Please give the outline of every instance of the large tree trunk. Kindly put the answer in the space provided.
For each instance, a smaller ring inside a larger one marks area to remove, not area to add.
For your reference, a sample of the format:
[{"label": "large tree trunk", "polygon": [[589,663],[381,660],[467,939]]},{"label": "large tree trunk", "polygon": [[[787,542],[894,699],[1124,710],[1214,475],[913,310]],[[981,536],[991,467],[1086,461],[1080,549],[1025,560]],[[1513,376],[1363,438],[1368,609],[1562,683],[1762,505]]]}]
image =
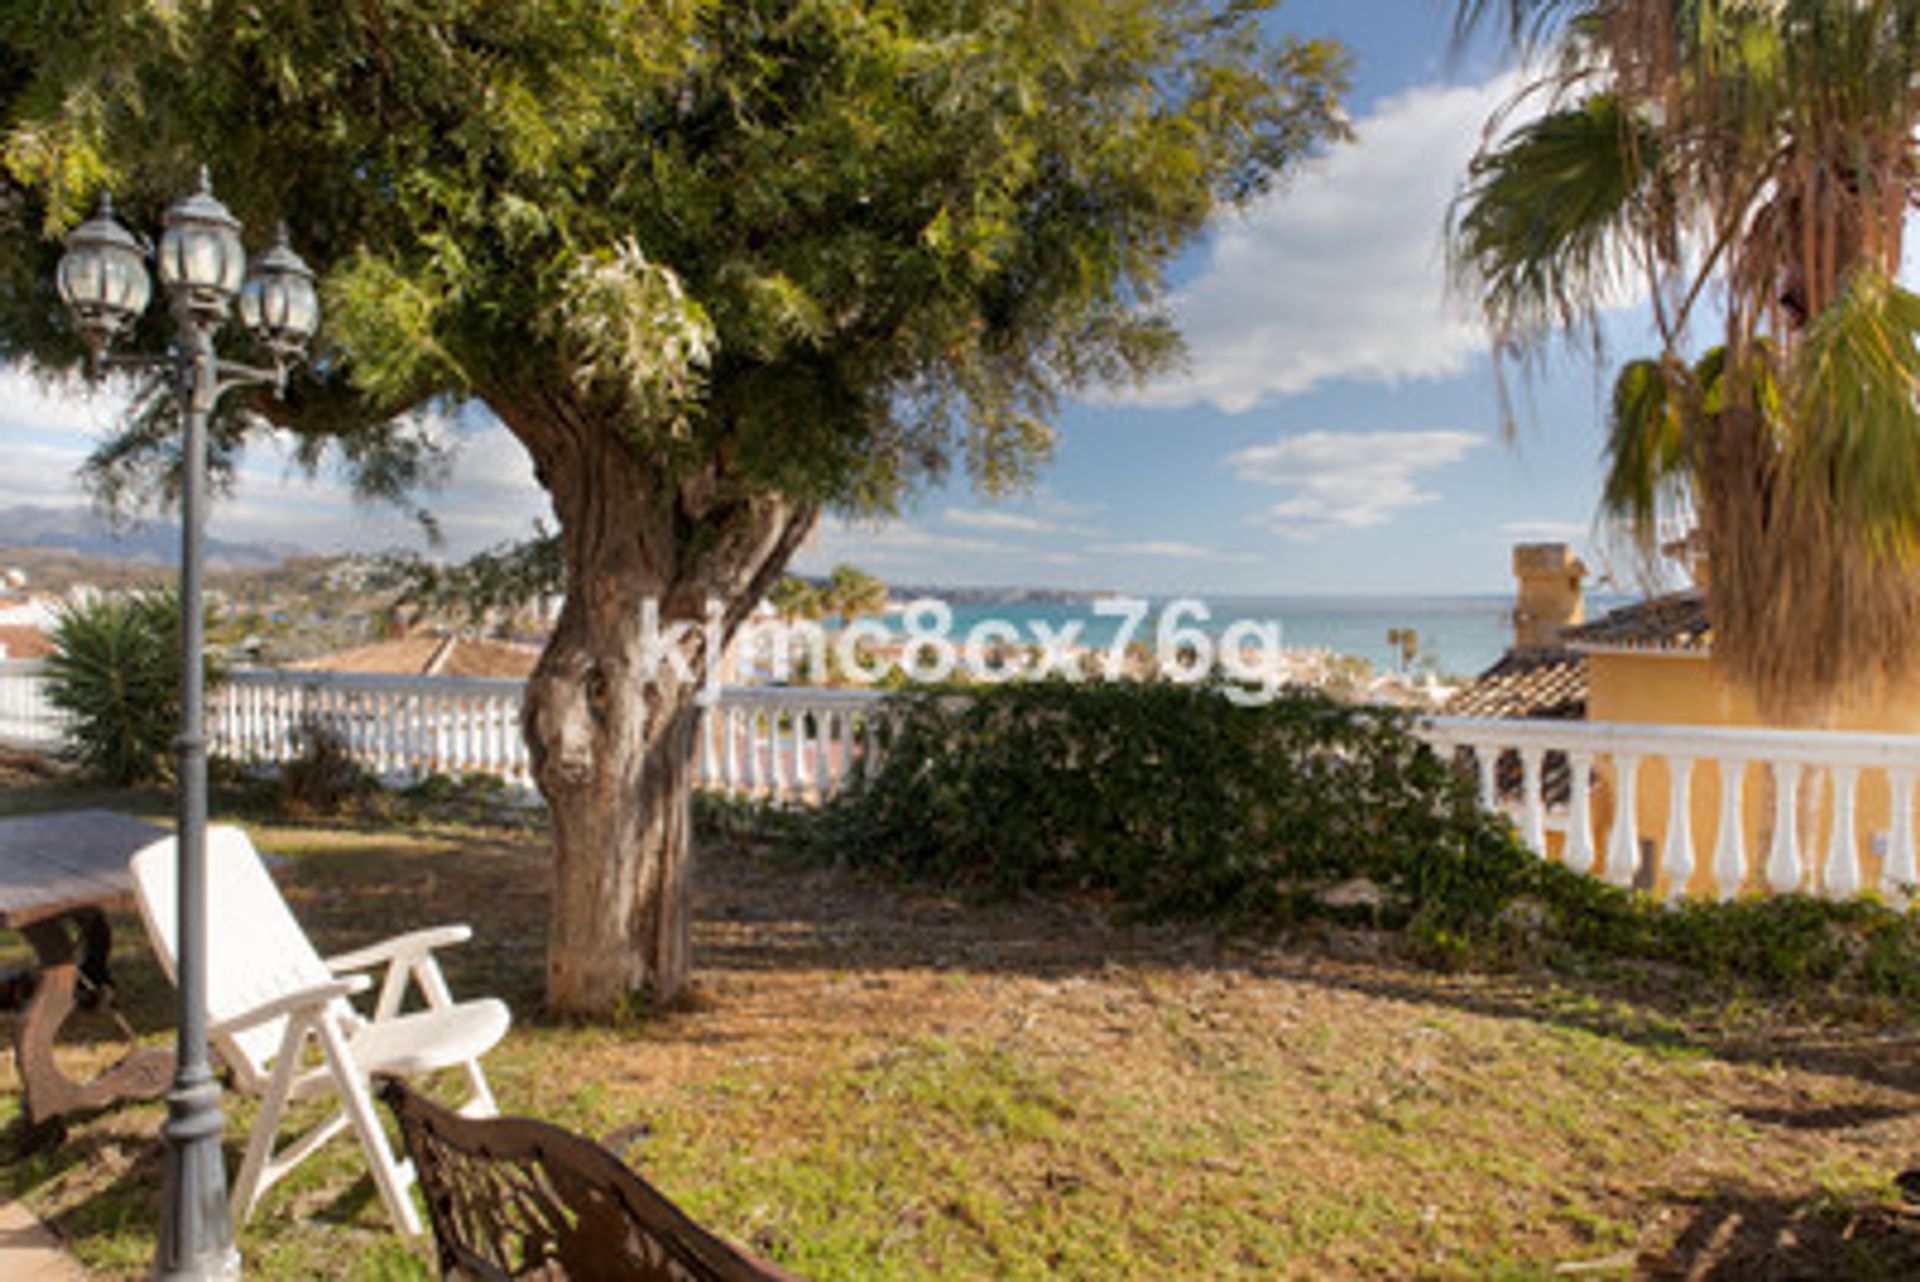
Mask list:
[{"label": "large tree trunk", "polygon": [[[674,485],[625,440],[617,422],[596,418],[571,399],[546,396],[501,414],[534,456],[537,474],[552,496],[567,566],[567,596],[551,638],[526,689],[523,723],[535,780],[549,807],[554,846],[552,917],[548,948],[547,1004],[557,1013],[604,1018],[634,996],[653,1004],[672,1003],[684,994],[690,979],[689,810],[700,709],[696,701],[710,665],[813,526],[816,511],[767,497],[722,499],[723,483],[714,468]],[[689,624],[680,648],[688,672],[646,660],[643,609],[649,598],[657,604],[661,634],[680,621]],[[717,646],[704,629],[709,598],[723,603]]]}]

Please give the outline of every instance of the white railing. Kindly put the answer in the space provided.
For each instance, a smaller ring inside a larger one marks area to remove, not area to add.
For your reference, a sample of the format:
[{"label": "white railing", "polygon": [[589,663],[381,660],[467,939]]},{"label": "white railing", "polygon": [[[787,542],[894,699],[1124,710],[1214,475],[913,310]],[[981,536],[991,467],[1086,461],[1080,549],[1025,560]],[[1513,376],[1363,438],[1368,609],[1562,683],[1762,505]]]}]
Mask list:
[{"label": "white railing", "polygon": [[433,773],[494,775],[516,786],[529,786],[527,753],[520,729],[521,681],[509,679],[401,676],[252,669],[229,672],[210,696],[208,725],[211,753],[247,765],[278,765],[299,756],[311,731],[331,736],[355,762],[386,779],[417,779]]},{"label": "white railing", "polygon": [[845,782],[855,761],[878,750],[882,693],[870,690],[799,687],[728,687],[705,716],[701,727],[697,778],[702,786],[729,794],[783,801],[818,799],[834,794]]},{"label": "white railing", "polygon": [[[357,763],[388,779],[415,779],[434,773],[495,775],[516,786],[530,786],[528,755],[520,728],[521,681],[508,679],[384,676],[250,670],[230,674],[211,700],[209,735],[214,754],[247,764],[279,764],[298,756],[308,727],[330,734]],[[854,759],[870,748],[876,728],[877,691],[738,687],[725,689],[700,725],[697,776],[700,786],[773,801],[816,800],[840,788]]]},{"label": "white railing", "polygon": [[[1534,851],[1616,883],[1726,899],[1744,890],[1797,890],[1843,898],[1867,888],[1898,896],[1919,881],[1913,808],[1920,771],[1920,736],[1605,723],[1434,717],[1415,722],[1415,732],[1477,773],[1482,803],[1506,812]],[[307,726],[329,731],[357,762],[389,779],[414,779],[433,773],[495,775],[522,789],[531,785],[520,725],[521,683],[516,680],[386,676],[246,670],[230,672],[210,699],[209,736],[214,753],[244,763],[272,766],[297,755]],[[700,727],[696,766],[699,786],[733,795],[782,802],[819,800],[842,788],[855,761],[877,750],[882,718],[878,691],[732,686],[708,709]],[[50,747],[61,739],[60,719],[43,697],[41,663],[0,661],[0,741]]]},{"label": "white railing", "polygon": [[[1657,887],[1673,898],[1686,893],[1729,899],[1743,890],[1801,891],[1839,898],[1870,888],[1901,898],[1917,883],[1913,796],[1920,773],[1920,736],[1562,721],[1432,718],[1419,727],[1427,741],[1471,760],[1483,804],[1505,810],[1533,850],[1618,884]],[[1549,773],[1564,779],[1565,798],[1547,795]]]},{"label": "white railing", "polygon": [[0,660],[0,742],[22,747],[39,748],[56,748],[63,740],[63,716],[47,701],[44,691],[44,663],[38,660]]}]

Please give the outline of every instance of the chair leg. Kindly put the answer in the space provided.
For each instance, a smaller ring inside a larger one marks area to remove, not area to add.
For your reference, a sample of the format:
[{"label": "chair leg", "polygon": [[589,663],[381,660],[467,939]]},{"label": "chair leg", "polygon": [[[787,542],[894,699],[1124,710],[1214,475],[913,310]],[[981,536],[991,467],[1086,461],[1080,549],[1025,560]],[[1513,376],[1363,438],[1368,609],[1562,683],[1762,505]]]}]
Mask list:
[{"label": "chair leg", "polygon": [[289,1017],[277,1055],[274,1070],[261,1100],[260,1108],[241,1168],[230,1196],[229,1216],[236,1226],[245,1224],[264,1191],[264,1177],[271,1163],[274,1144],[308,1032],[313,1022],[311,1015],[298,1014]]},{"label": "chair leg", "polygon": [[469,1098],[458,1111],[464,1116],[472,1118],[490,1118],[498,1115],[497,1104],[477,1058],[463,1062],[461,1068],[470,1088]]},{"label": "chair leg", "polygon": [[358,1135],[376,1185],[393,1220],[404,1235],[418,1238],[424,1230],[409,1192],[414,1179],[411,1165],[397,1160],[374,1107],[367,1077],[355,1064],[344,1038],[332,1021],[323,1019],[318,1026],[321,1042],[351,1125]]}]

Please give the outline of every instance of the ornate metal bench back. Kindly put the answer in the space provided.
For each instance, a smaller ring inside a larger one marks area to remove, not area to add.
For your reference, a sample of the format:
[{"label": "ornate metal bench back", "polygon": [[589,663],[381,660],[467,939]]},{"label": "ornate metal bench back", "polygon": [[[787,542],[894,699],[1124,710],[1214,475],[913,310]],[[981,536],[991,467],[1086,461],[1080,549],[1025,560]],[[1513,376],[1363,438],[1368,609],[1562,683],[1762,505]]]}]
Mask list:
[{"label": "ornate metal bench back", "polygon": [[599,1145],[556,1126],[526,1118],[468,1119],[421,1097],[391,1077],[381,1081],[380,1096],[394,1112],[425,1198],[443,1277],[481,1282],[565,1279],[569,1282],[803,1282],[795,1275],[745,1253],[698,1226],[642,1178]]}]

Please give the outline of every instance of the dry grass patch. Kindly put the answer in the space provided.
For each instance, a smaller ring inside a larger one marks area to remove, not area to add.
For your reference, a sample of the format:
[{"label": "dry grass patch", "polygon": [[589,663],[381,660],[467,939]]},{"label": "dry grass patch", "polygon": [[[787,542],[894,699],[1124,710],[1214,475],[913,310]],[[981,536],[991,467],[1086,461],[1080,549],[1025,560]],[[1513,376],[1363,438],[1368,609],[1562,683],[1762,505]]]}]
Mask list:
[{"label": "dry grass patch", "polygon": [[[1828,1025],[1772,1007],[1727,1010],[1668,975],[1577,982],[1550,976],[1441,976],[1395,962],[1389,940],[1324,933],[1265,949],[1230,947],[1191,929],[1117,927],[1091,908],[1049,902],[983,908],[817,870],[785,870],[737,848],[704,851],[698,871],[698,994],[685,1008],[590,1029],[541,1020],[547,861],[537,838],[451,828],[406,834],[272,825],[256,829],[300,915],[326,951],[434,920],[472,920],[479,940],[446,956],[457,992],[499,992],[520,1021],[491,1064],[503,1105],[593,1134],[639,1133],[628,1154],[647,1175],[716,1227],[817,1278],[1544,1277],[1571,1263],[1585,1276],[1900,1277],[1920,1272],[1920,1235],[1888,1183],[1920,1150],[1920,1039],[1910,1026]],[[151,1253],[160,1109],[146,1105],[81,1121],[63,1146],[35,1155],[0,1150],[0,1174],[107,1276],[139,1276]],[[425,1260],[393,1238],[349,1147],[338,1146],[273,1195],[240,1240],[255,1277],[425,1278]],[[170,1004],[131,923],[120,935],[126,1001],[142,1027],[158,1037]],[[251,1121],[251,1104],[230,1097],[231,1138]]]}]

